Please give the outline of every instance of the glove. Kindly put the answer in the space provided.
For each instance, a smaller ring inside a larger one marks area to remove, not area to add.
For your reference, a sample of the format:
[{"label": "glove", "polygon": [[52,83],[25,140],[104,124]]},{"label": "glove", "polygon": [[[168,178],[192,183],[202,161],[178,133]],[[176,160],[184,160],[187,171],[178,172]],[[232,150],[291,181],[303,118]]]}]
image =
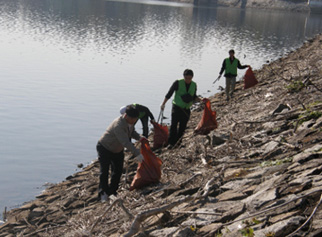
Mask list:
[{"label": "glove", "polygon": [[144,159],[143,155],[141,154],[135,157],[135,158],[138,162],[142,162]]},{"label": "glove", "polygon": [[156,122],[154,121],[156,120],[152,119],[150,121],[152,124]]},{"label": "glove", "polygon": [[161,104],[160,109],[161,107],[162,112],[165,108],[165,104]]}]

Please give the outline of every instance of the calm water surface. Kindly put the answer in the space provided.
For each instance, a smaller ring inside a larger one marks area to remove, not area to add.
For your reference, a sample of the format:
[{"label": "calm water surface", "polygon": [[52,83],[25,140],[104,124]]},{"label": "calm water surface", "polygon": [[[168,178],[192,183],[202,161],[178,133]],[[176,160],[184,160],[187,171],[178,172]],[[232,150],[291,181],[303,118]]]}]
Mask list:
[{"label": "calm water surface", "polygon": [[[192,68],[195,73],[194,79],[198,84],[198,95],[207,96],[215,93],[217,88],[212,86],[212,82],[218,75],[222,61],[228,54],[228,49],[234,48],[242,64],[249,64],[257,70],[268,60],[273,60],[298,47],[307,39],[322,31],[322,16],[305,13],[293,13],[274,11],[244,10],[220,8],[196,8],[188,4],[147,1],[134,2],[78,0],[0,0],[0,85],[0,212],[6,207],[12,208],[33,198],[44,189],[43,184],[60,182],[67,176],[74,173],[78,163],[89,164],[96,156],[96,142],[110,122],[118,115],[121,106],[131,103],[140,103],[149,107],[157,118],[159,111],[159,106],[173,81],[182,77],[182,73],[185,68]],[[169,101],[165,113],[169,117],[171,105]],[[224,86],[222,79],[218,85]],[[240,77],[245,73],[240,71]]]}]

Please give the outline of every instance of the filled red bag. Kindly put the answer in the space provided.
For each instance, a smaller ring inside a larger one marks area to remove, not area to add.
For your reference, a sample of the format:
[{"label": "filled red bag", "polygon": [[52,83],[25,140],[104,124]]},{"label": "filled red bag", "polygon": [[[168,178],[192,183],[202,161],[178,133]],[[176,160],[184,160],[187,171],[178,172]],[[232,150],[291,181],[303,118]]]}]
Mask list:
[{"label": "filled red bag", "polygon": [[161,167],[162,163],[161,159],[156,156],[152,151],[149,145],[149,141],[145,139],[145,140],[141,142],[141,147],[140,151],[144,158],[144,160],[140,163],[139,163],[136,174],[131,184],[130,189],[131,190],[142,188],[147,185],[155,183],[158,183],[161,177]]},{"label": "filled red bag", "polygon": [[194,133],[199,134],[205,135],[209,134],[212,130],[216,129],[218,125],[216,119],[216,112],[211,110],[211,104],[209,100],[210,99],[204,98],[203,101],[205,104],[205,105],[202,118],[201,120],[197,126],[194,131]]},{"label": "filled red bag", "polygon": [[252,67],[249,67],[246,72],[244,76],[244,89],[245,89],[255,86],[258,82],[251,68]]},{"label": "filled red bag", "polygon": [[153,138],[154,142],[153,147],[155,149],[160,148],[167,145],[168,143],[168,138],[169,134],[168,127],[165,125],[159,124],[155,122],[152,122],[154,129],[154,134]]}]

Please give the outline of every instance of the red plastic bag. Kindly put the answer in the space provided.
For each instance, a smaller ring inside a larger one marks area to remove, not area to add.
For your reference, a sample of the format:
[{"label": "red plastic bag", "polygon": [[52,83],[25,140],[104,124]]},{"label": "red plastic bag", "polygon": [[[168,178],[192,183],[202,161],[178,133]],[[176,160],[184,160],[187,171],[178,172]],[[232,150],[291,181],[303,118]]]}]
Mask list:
[{"label": "red plastic bag", "polygon": [[165,146],[168,144],[168,138],[169,134],[168,127],[165,125],[159,124],[155,122],[153,122],[154,130],[154,134],[153,138],[154,142],[153,147],[155,149]]},{"label": "red plastic bag", "polygon": [[205,105],[202,118],[198,125],[197,126],[194,131],[194,133],[199,134],[206,135],[210,133],[210,131],[211,131],[217,128],[218,126],[216,119],[216,112],[211,110],[211,104],[209,100],[209,99],[204,98],[203,100],[205,104]]},{"label": "red plastic bag", "polygon": [[251,68],[252,67],[249,67],[246,72],[244,76],[244,89],[245,89],[255,86],[258,82]]},{"label": "red plastic bag", "polygon": [[152,151],[149,145],[149,144],[148,140],[145,140],[141,142],[141,147],[140,151],[144,158],[144,160],[140,163],[139,163],[136,174],[131,184],[130,189],[131,190],[142,188],[147,185],[159,182],[159,181],[161,177],[161,167],[162,163],[161,159],[156,156]]}]

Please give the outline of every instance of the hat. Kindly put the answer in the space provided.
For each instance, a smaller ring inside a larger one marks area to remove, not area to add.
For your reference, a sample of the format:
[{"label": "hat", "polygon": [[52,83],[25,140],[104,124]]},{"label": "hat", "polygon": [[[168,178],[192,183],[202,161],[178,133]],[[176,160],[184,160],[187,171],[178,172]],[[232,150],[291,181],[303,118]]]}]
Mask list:
[{"label": "hat", "polygon": [[126,111],[125,112],[128,117],[134,118],[138,118],[139,116],[139,112],[135,107],[133,104],[132,105],[128,105],[126,108]]},{"label": "hat", "polygon": [[127,106],[122,106],[120,109],[120,113],[121,115],[125,114]]}]

